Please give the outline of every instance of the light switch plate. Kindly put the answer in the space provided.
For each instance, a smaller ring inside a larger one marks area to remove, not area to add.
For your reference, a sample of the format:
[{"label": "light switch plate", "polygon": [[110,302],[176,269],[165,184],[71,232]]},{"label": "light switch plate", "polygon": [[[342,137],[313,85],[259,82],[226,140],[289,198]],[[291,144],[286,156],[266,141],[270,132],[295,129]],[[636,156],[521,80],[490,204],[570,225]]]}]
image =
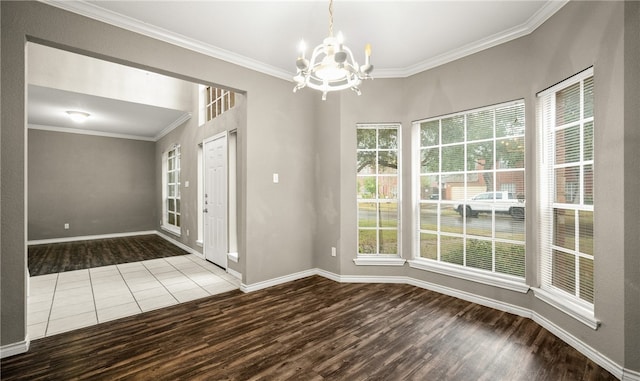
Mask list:
[{"label": "light switch plate", "polygon": [[277,173],[273,173],[273,183],[279,183],[279,174]]}]

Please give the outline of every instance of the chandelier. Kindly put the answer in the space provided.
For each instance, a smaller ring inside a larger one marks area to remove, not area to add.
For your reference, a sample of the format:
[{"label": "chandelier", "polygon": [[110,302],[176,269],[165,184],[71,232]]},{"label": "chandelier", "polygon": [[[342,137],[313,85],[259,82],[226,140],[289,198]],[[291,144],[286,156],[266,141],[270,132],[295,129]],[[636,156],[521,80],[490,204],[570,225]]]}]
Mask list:
[{"label": "chandelier", "polygon": [[371,47],[368,43],[365,48],[365,64],[361,66],[356,62],[350,49],[343,44],[343,38],[341,32],[335,38],[333,32],[333,0],[329,1],[329,36],[324,39],[322,43],[314,48],[310,60],[305,59],[306,46],[302,40],[300,44],[300,54],[296,60],[297,72],[293,79],[296,84],[293,90],[294,94],[297,90],[307,87],[317,90],[322,91],[322,100],[326,100],[327,93],[333,91],[339,91],[350,88],[359,95],[361,94],[359,86],[363,80],[372,78],[370,74],[374,68],[370,63]]}]

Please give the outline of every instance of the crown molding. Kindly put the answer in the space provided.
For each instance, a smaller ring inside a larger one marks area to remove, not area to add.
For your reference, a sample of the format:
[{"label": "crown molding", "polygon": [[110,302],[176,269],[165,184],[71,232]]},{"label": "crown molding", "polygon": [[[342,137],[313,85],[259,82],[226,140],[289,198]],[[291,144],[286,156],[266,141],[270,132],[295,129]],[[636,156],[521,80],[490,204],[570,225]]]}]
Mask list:
[{"label": "crown molding", "polygon": [[[138,20],[105,9],[83,0],[74,1],[54,0],[38,0],[44,3],[84,16],[184,48],[218,59],[285,80],[292,81],[293,76],[291,72],[282,69],[202,42],[165,29],[146,24]],[[375,69],[375,78],[405,78],[419,73],[527,35],[531,33],[569,2],[569,0],[552,0],[545,3],[538,11],[522,24],[507,30],[474,42],[424,61],[402,68]]]},{"label": "crown molding", "polygon": [[183,113],[180,117],[163,129],[163,130],[153,137],[128,134],[113,133],[88,129],[84,129],[63,127],[51,126],[35,124],[28,124],[29,129],[68,133],[97,136],[115,138],[156,142],[176,128],[191,118],[192,114],[190,113]]},{"label": "crown molding", "polygon": [[63,127],[49,126],[34,124],[28,124],[28,129],[40,130],[57,132],[66,133],[71,133],[76,134],[97,136],[115,138],[120,138],[125,139],[147,141],[154,142],[157,140],[153,137],[148,137],[135,135],[112,133],[92,130],[86,129],[80,129]]},{"label": "crown molding", "polygon": [[375,78],[402,78],[411,76],[473,54],[519,38],[530,34],[534,31],[553,15],[569,2],[569,0],[553,0],[547,2],[533,15],[524,23],[486,38],[475,41],[462,47],[442,54],[432,58],[404,68],[375,69]]},{"label": "crown molding", "polygon": [[213,46],[165,29],[144,23],[136,19],[113,12],[82,0],[73,1],[57,0],[39,0],[40,2],[71,12],[140,34],[215,58],[288,81],[292,81],[293,73],[233,52]]},{"label": "crown molding", "polygon": [[190,119],[191,119],[192,115],[191,113],[184,113],[178,118],[155,136],[152,140],[157,141],[159,140],[166,135],[176,128],[184,123]]}]

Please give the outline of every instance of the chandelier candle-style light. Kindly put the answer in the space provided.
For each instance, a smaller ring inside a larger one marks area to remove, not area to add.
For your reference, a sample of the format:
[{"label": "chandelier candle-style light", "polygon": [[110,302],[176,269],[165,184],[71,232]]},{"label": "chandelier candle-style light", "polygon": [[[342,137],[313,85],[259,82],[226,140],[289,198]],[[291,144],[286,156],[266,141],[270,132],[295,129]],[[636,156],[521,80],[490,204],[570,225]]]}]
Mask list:
[{"label": "chandelier candle-style light", "polygon": [[294,79],[296,85],[293,90],[294,92],[307,86],[323,92],[322,100],[326,100],[327,92],[338,91],[350,88],[359,95],[361,94],[359,87],[363,79],[372,79],[370,75],[374,66],[370,64],[371,46],[367,44],[365,50],[365,64],[361,66],[356,62],[350,49],[343,44],[343,38],[341,32],[334,38],[333,31],[333,0],[329,1],[329,36],[324,39],[322,44],[315,47],[309,61],[305,57],[306,46],[303,40],[300,44],[300,54],[296,61],[297,73]]}]

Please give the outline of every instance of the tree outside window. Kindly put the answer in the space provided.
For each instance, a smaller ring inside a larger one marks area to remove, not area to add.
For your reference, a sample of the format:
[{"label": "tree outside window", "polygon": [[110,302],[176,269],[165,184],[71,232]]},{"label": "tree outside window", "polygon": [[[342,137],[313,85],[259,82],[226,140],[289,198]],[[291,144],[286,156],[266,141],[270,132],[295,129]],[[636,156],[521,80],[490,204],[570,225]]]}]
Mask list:
[{"label": "tree outside window", "polygon": [[358,255],[399,255],[399,213],[400,209],[399,192],[399,125],[367,125],[363,124],[357,126],[357,179],[358,229]]},{"label": "tree outside window", "polygon": [[518,101],[416,122],[420,145],[417,155],[419,172],[417,176],[419,213],[417,217],[416,258],[486,271],[495,274],[524,278],[525,264],[524,241],[525,180],[524,101]]}]

